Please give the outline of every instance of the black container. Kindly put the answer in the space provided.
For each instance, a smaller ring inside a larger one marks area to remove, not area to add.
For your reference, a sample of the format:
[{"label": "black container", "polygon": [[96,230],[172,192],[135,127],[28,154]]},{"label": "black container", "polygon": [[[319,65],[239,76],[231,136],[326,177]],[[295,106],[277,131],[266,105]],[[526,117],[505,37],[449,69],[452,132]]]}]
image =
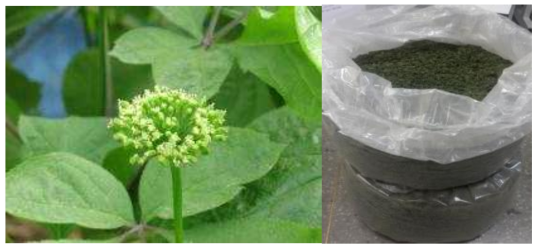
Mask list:
[{"label": "black container", "polygon": [[442,164],[432,161],[424,161],[393,155],[368,146],[342,133],[333,121],[325,115],[323,115],[323,125],[325,130],[331,134],[333,142],[337,148],[340,155],[361,174],[366,177],[386,182],[418,189],[426,189],[435,190],[465,185],[482,180],[498,171],[517,154],[520,150],[522,139],[489,153],[475,157],[447,164]]},{"label": "black container", "polygon": [[513,160],[498,172],[482,181],[468,185],[454,188],[439,190],[417,190],[384,183],[371,179],[364,178],[354,168],[346,165],[346,176],[351,195],[362,221],[373,230],[399,242],[460,242],[474,239],[492,226],[498,218],[509,206],[518,182],[521,170],[521,162]]}]

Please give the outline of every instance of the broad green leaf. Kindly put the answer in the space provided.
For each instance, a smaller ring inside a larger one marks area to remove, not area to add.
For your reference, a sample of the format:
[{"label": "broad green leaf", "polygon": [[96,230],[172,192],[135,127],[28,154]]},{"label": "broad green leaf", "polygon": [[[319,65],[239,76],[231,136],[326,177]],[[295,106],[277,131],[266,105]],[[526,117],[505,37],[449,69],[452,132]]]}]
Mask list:
[{"label": "broad green leaf", "polygon": [[284,157],[280,159],[275,170],[258,182],[260,190],[265,190],[269,195],[260,195],[256,201],[256,205],[252,210],[250,214],[255,217],[281,219],[299,223],[313,227],[321,227],[322,217],[321,211],[322,207],[322,180],[321,155],[299,155],[296,157]]},{"label": "broad green leaf", "polygon": [[267,113],[252,122],[248,127],[258,132],[268,134],[273,141],[285,144],[290,144],[307,138],[314,141],[317,144],[321,144],[321,141],[317,141],[317,138],[312,138],[314,131],[321,130],[321,122],[313,121],[304,119],[295,113],[288,107],[282,107]]},{"label": "broad green leaf", "polygon": [[8,96],[6,96],[6,119],[7,119],[14,124],[17,124],[20,116],[23,112],[15,101],[15,100]]},{"label": "broad green leaf", "polygon": [[24,34],[25,28],[31,23],[55,9],[55,7],[51,6],[6,6],[6,45],[11,46],[15,44]]},{"label": "broad green leaf", "polygon": [[185,237],[187,242],[202,243],[321,243],[321,229],[306,227],[302,225],[285,221],[276,220],[265,218],[248,218],[240,220],[233,220],[221,223],[207,224],[202,225],[186,230]]},{"label": "broad green leaf", "polygon": [[112,21],[119,24],[124,24],[128,23],[132,24],[134,22],[149,22],[151,18],[151,14],[154,12],[153,7],[147,6],[113,6],[115,7],[110,7],[115,16],[115,17]]},{"label": "broad green leaf", "polygon": [[15,127],[22,112],[19,107],[15,102],[15,101],[8,96],[6,96],[6,124],[10,124],[14,126],[6,126],[6,136],[5,140],[6,150],[6,167],[5,171],[8,171],[15,166],[21,161],[22,157],[22,143],[16,135],[16,132],[11,129],[16,129]]},{"label": "broad green leaf", "polygon": [[310,62],[310,58],[306,55],[298,41],[295,7],[280,7],[276,13],[268,15],[260,11],[252,12],[247,22],[246,29],[239,40],[235,42],[235,54],[242,68],[251,72],[277,90],[283,97],[287,105],[291,107],[299,114],[314,120],[320,120],[321,114],[321,73],[315,65]]},{"label": "broad green leaf", "polygon": [[22,148],[23,146],[21,142],[13,133],[8,130],[6,130],[6,171],[8,171],[17,165],[22,159]]},{"label": "broad green leaf", "polygon": [[8,63],[6,63],[6,92],[9,97],[18,104],[21,110],[27,113],[36,113],[38,106],[40,98],[40,86],[36,83],[29,80],[22,74],[15,69]]},{"label": "broad green leaf", "polygon": [[303,49],[308,56],[316,66],[321,73],[322,67],[322,38],[321,23],[310,11],[308,7],[302,6],[295,7],[295,12],[297,31],[299,37],[299,41]]},{"label": "broad green leaf", "polygon": [[[102,81],[100,67],[100,57],[98,49],[91,49],[80,53],[70,62],[64,74],[63,97],[67,112],[71,115],[88,116],[103,116],[105,108],[105,87]],[[112,61],[113,96],[117,99],[128,100],[141,93],[146,89],[153,87],[150,69],[146,66],[127,65],[113,58]]]},{"label": "broad green leaf", "polygon": [[254,75],[248,72],[242,72],[238,67],[234,67],[231,71],[228,77],[220,89],[217,95],[213,98],[213,102],[217,108],[227,110],[226,117],[226,123],[230,126],[236,126],[241,127],[246,125],[254,119],[277,106],[277,101],[275,101],[268,86]]},{"label": "broad green leaf", "polygon": [[226,78],[233,64],[233,59],[229,54],[227,47],[217,45],[205,50],[198,46],[199,42],[160,28],[139,28],[128,32],[118,39],[111,54],[122,61],[127,63],[146,64],[152,64],[153,77],[156,84],[173,88],[181,88],[188,92],[209,98],[218,92],[221,85]]},{"label": "broad green leaf", "polygon": [[277,142],[288,144],[275,168],[267,175],[255,183],[255,187],[259,192],[268,195],[260,195],[256,201],[256,205],[251,212],[252,216],[267,218],[277,218],[300,223],[314,227],[320,227],[322,202],[321,197],[322,186],[321,137],[321,124],[317,122],[308,122],[299,117],[288,108],[284,107],[266,114],[255,120],[249,127],[257,131],[269,134],[271,139]]},{"label": "broad green leaf", "polygon": [[62,90],[63,94],[63,99],[65,104],[66,112],[71,115],[88,116],[103,116],[105,112],[105,87],[102,82],[101,73],[99,69],[99,51],[97,50],[86,51],[79,54],[74,57],[66,69],[64,76],[64,81]]},{"label": "broad green leaf", "polygon": [[214,47],[207,50],[200,48],[191,49],[177,54],[173,52],[169,55],[162,58],[162,60],[158,61],[153,64],[153,70],[154,78],[158,85],[166,86],[172,88],[179,88],[191,93],[209,98],[215,95],[226,78],[233,64],[231,56],[221,47]]},{"label": "broad green leaf", "polygon": [[71,223],[90,228],[110,229],[133,224],[134,221],[131,202],[128,194],[120,182],[98,165],[75,155],[67,153],[51,153],[28,159],[6,174],[6,211],[15,216],[40,222],[53,223]]},{"label": "broad green leaf", "polygon": [[321,22],[322,20],[322,6],[308,6],[309,9],[312,14]]},{"label": "broad green leaf", "polygon": [[53,119],[25,116],[21,116],[19,123],[19,131],[28,154],[33,155],[45,154],[52,152],[69,152],[80,156],[99,164],[101,164],[106,154],[112,149],[119,146],[112,138],[111,132],[106,128],[107,119],[102,117],[88,118],[74,117],[70,117],[62,119]]},{"label": "broad green leaf", "polygon": [[255,11],[251,11],[247,19],[247,24],[241,37],[235,43],[245,46],[251,46],[270,45],[294,43],[297,41],[295,18],[295,8],[290,6],[282,6],[284,7],[279,7],[276,13],[270,13],[258,7]]},{"label": "broad green leaf", "polygon": [[[193,166],[183,167],[183,216],[190,216],[219,206],[232,199],[243,189],[242,185],[260,178],[268,172],[276,162],[284,146],[270,141],[267,136],[246,129],[230,128],[228,139],[222,142],[212,142],[209,154],[201,157]],[[167,219],[172,218],[172,197],[170,168],[161,165],[155,161],[151,161],[147,166],[141,178],[139,197],[143,218],[146,222],[156,216]]]},{"label": "broad green leaf", "polygon": [[162,28],[143,27],[131,30],[127,32],[115,41],[115,45],[110,54],[123,62],[133,64],[150,64],[156,62],[169,55],[174,51],[177,53],[185,51],[199,44],[196,40],[180,35]]},{"label": "broad green leaf", "polygon": [[281,94],[287,104],[300,115],[311,119],[320,121],[321,113],[321,74],[317,69],[310,61],[298,43],[270,46],[238,46],[236,51],[239,62],[242,68],[250,71],[275,89]]},{"label": "broad green leaf", "polygon": [[[232,18],[238,18],[243,15],[243,13],[250,11],[255,7],[249,6],[223,6],[222,10],[221,11],[221,15],[226,16]],[[245,23],[245,20],[242,22]]]},{"label": "broad green leaf", "polygon": [[185,30],[195,38],[201,40],[203,37],[203,26],[208,9],[208,7],[204,6],[163,6],[159,7],[156,7],[167,19],[179,27]]},{"label": "broad green leaf", "polygon": [[114,98],[124,100],[129,100],[138,95],[143,93],[145,89],[151,89],[154,85],[154,81],[153,83],[151,68],[146,65],[132,65],[123,63],[116,59],[112,58],[113,89]]},{"label": "broad green leaf", "polygon": [[130,150],[124,147],[120,147],[110,151],[106,156],[103,162],[103,167],[116,177],[122,183],[127,186],[134,178],[138,171],[138,166],[132,165],[129,161],[130,157],[134,154]]},{"label": "broad green leaf", "polygon": [[72,231],[76,228],[76,225],[72,224],[57,224],[45,223],[41,223],[42,226],[47,230],[48,234],[48,238],[58,240],[62,239],[67,238]]},{"label": "broad green leaf", "polygon": [[[88,228],[84,227],[79,227],[81,228],[78,228],[79,233],[83,236],[85,240],[106,241],[113,239],[119,236],[119,231],[121,230],[116,229],[107,230],[99,229]],[[129,230],[135,226],[140,225],[138,209],[136,205],[134,204],[133,205],[134,213],[134,217],[135,217],[138,224],[133,226],[127,227],[120,229],[125,232]],[[136,202],[130,191],[128,191],[133,203],[134,203]]]},{"label": "broad green leaf", "polygon": [[119,237],[115,237],[115,238],[99,240],[89,239],[65,239],[47,240],[39,241],[39,243],[121,243],[121,238]]}]

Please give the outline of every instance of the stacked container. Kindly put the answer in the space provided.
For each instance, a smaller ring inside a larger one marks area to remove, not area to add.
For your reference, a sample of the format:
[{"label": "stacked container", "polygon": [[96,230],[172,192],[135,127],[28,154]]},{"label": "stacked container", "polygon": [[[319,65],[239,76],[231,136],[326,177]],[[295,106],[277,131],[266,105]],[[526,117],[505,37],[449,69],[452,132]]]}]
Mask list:
[{"label": "stacked container", "polygon": [[[478,236],[495,223],[498,216],[509,207],[521,170],[521,139],[531,131],[531,34],[503,17],[474,7],[437,7],[419,8],[390,6],[357,13],[351,13],[334,20],[323,20],[328,24],[323,27],[323,127],[331,135],[339,152],[347,162],[346,172],[353,199],[365,224],[374,230],[398,241],[415,242],[456,242],[470,240]],[[373,51],[398,47],[408,41],[427,39],[451,43],[478,45],[515,63],[505,70],[494,88],[483,101],[438,90],[392,89],[392,83],[376,75],[364,72],[353,62],[352,58]]]}]

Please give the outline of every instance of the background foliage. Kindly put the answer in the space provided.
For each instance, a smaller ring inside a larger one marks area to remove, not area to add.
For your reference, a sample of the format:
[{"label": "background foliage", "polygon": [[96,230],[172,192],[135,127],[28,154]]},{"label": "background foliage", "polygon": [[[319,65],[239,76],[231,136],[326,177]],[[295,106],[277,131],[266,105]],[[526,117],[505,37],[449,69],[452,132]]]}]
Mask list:
[{"label": "background foliage", "polygon": [[[153,160],[139,167],[129,164],[130,152],[115,142],[106,126],[108,118],[115,115],[116,110],[108,111],[108,105],[114,108],[118,99],[128,100],[157,84],[181,89],[204,96],[218,108],[227,110],[227,123],[230,128],[229,140],[222,142],[212,142],[210,154],[201,158],[197,164],[186,168],[183,183],[186,241],[191,242],[321,242],[321,8],[315,7],[78,7],[49,8],[27,7],[7,7],[6,30],[9,49],[15,53],[24,39],[26,27],[37,19],[55,16],[75,9],[84,24],[87,49],[72,58],[62,76],[62,97],[67,117],[58,119],[42,117],[39,106],[41,86],[6,63],[6,185],[7,241],[90,242],[172,242],[170,172]],[[31,237],[23,237],[10,227],[20,224],[39,233]]]}]

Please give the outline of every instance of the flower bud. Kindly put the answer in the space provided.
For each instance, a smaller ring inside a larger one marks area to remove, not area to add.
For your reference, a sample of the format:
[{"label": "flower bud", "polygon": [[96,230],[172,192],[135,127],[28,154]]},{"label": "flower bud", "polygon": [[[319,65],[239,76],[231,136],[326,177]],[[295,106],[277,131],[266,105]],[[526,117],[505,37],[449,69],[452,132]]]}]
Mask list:
[{"label": "flower bud", "polygon": [[222,140],[226,138],[227,129],[223,127],[225,120],[225,111],[214,109],[213,105],[206,105],[205,100],[179,90],[169,89],[165,87],[158,86],[152,91],[146,90],[143,94],[134,98],[131,102],[119,101],[119,116],[111,121],[108,126],[114,133],[113,137],[127,147],[131,148],[136,152],[130,159],[131,164],[142,164],[152,157],[156,157],[161,162],[180,166],[194,163],[200,155],[207,153],[210,142],[214,139]]}]

